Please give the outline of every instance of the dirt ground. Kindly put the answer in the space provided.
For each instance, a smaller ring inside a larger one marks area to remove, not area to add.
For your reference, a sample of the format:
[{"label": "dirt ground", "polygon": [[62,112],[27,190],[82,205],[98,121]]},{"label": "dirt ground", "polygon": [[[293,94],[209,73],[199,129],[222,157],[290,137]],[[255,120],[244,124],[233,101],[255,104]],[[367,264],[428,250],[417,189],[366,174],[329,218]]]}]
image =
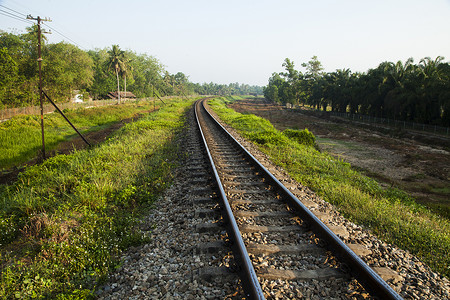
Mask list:
[{"label": "dirt ground", "polygon": [[316,136],[320,149],[351,164],[354,168],[375,179],[385,186],[392,186],[400,188],[408,192],[419,202],[445,217],[450,218],[450,153],[446,147],[436,146],[440,143],[425,143],[409,138],[398,138],[375,129],[363,128],[340,119],[331,119],[313,115],[300,109],[287,109],[261,99],[256,100],[252,99],[234,102],[230,107],[241,113],[251,113],[270,120],[277,129],[282,130],[287,128],[302,129],[307,128]]}]

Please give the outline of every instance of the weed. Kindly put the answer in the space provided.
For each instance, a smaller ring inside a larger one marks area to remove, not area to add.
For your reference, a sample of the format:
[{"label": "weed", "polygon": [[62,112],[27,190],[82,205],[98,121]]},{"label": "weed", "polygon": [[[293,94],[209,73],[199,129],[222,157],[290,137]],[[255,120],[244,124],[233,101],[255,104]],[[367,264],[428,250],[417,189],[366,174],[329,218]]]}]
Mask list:
[{"label": "weed", "polygon": [[283,133],[285,135],[291,139],[301,144],[309,146],[315,146],[316,142],[316,139],[314,135],[309,131],[305,128],[306,129],[299,131],[301,130],[288,129],[284,130]]}]

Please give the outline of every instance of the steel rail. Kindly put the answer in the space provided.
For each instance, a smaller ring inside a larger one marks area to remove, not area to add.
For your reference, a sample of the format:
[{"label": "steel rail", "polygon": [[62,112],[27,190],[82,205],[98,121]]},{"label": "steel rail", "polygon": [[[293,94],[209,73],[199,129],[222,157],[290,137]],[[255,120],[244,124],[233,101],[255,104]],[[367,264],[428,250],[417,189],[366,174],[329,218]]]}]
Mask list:
[{"label": "steel rail", "polygon": [[210,152],[198,118],[197,107],[202,100],[203,99],[196,101],[194,110],[198,126],[210,163],[211,168],[217,182],[217,185],[219,189],[219,196],[222,202],[222,205],[226,220],[226,224],[229,230],[228,231],[230,237],[233,242],[232,246],[236,251],[234,252],[236,257],[242,263],[238,266],[241,268],[240,272],[242,284],[245,294],[252,299],[265,299],[263,292],[246,248],[241,235],[227,198]]},{"label": "steel rail", "polygon": [[208,114],[215,122],[228,136],[233,143],[240,148],[249,159],[254,162],[257,167],[265,176],[279,191],[283,198],[293,206],[302,219],[308,223],[317,235],[327,243],[327,248],[342,261],[346,263],[350,269],[351,274],[373,295],[383,299],[404,299],[399,295],[373,270],[357,255],[332,231],[318,218],[269,171],[244,147],[208,112],[204,106],[204,101],[201,101],[203,107]]}]

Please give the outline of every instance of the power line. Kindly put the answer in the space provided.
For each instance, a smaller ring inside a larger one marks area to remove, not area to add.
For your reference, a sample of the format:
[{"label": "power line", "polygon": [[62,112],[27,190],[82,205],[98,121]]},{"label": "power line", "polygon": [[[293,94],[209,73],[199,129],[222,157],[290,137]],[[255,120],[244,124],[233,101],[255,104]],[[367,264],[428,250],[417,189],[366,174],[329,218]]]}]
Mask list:
[{"label": "power line", "polygon": [[15,10],[12,9],[0,4],[0,6],[9,10],[25,17],[26,19],[26,14],[24,14]]},{"label": "power line", "polygon": [[[8,0],[8,4],[10,2],[12,7],[14,7],[20,11],[26,11],[27,13],[23,15],[28,15],[28,13],[32,13],[33,14],[37,15],[41,15],[41,12],[39,12],[33,9],[28,8],[30,7],[25,6],[21,3],[14,0]],[[4,2],[3,0],[2,2]]]},{"label": "power line", "polygon": [[[34,23],[26,19],[22,19],[21,15],[22,16],[26,18],[27,18],[27,15],[20,12],[16,10],[12,9],[0,4],[0,7],[2,7],[10,11],[3,10],[5,9],[0,9],[0,14],[29,24],[34,24]],[[68,40],[80,48],[84,50],[86,50],[85,48],[79,45],[80,44],[74,41],[74,40],[70,38],[66,35],[52,27],[47,24],[41,24],[45,26],[46,26],[57,33],[64,38]]]},{"label": "power line", "polygon": [[22,19],[21,17],[8,12],[0,9],[0,14],[11,18],[16,20],[24,22],[30,24],[34,24],[34,23],[29,21],[25,19]]},{"label": "power line", "polygon": [[81,46],[76,42],[62,33],[52,27],[47,24],[42,24],[45,26],[54,31],[63,37],[67,39],[76,45],[80,48],[85,49],[83,50],[87,50],[85,48]]},{"label": "power line", "polygon": [[22,18],[21,16],[14,14],[10,12],[6,11],[2,9],[0,9],[0,11],[4,13],[5,14],[18,18]]}]

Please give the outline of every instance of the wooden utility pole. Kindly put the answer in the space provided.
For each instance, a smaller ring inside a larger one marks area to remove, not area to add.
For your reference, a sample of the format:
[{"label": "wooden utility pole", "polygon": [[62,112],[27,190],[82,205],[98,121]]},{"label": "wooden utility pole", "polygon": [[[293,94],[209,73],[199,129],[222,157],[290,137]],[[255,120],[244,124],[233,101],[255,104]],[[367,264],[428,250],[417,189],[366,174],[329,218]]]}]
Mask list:
[{"label": "wooden utility pole", "polygon": [[154,91],[154,87],[152,84],[152,94],[153,100],[154,112],[156,109],[155,101],[156,102]]},{"label": "wooden utility pole", "polygon": [[[52,20],[46,18],[42,19],[38,16],[37,18],[33,18],[30,14],[26,18],[37,21],[38,37],[38,57],[37,59],[39,67],[39,87],[40,101],[41,123],[42,145],[42,157],[44,161],[46,157],[45,152],[45,142],[44,133],[43,104],[43,99],[44,97],[42,87],[42,66],[41,45],[41,34],[42,36],[41,27],[41,22],[44,21],[50,21]],[[48,32],[43,32],[46,33],[50,33]]]}]

